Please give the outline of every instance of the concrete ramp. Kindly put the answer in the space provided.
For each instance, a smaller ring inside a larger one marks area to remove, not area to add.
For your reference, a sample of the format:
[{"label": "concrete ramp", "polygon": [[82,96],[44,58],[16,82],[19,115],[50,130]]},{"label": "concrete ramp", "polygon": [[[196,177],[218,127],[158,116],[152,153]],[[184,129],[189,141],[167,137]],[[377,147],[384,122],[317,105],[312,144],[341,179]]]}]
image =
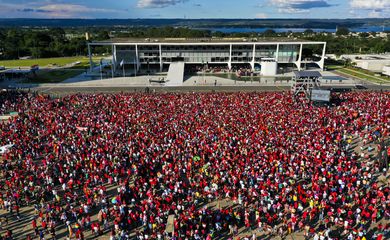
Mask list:
[{"label": "concrete ramp", "polygon": [[166,86],[180,86],[183,84],[184,78],[184,71],[185,63],[183,62],[172,62],[169,67],[167,79]]}]

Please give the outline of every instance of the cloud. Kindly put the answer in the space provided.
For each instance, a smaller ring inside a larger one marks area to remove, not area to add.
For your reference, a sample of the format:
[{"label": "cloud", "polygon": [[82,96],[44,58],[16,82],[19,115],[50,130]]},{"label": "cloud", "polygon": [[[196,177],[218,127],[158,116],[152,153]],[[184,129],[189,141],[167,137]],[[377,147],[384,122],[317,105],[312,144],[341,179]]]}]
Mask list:
[{"label": "cloud", "polygon": [[298,14],[307,13],[311,11],[307,9],[288,8],[279,8],[278,11],[280,13],[294,14]]},{"label": "cloud", "polygon": [[[352,11],[359,10],[360,10],[358,15],[361,16],[367,16],[371,18],[376,18],[389,17],[390,13],[390,0],[350,0],[350,4]],[[361,12],[364,11],[364,13]]]},{"label": "cloud", "polygon": [[350,4],[352,8],[361,9],[374,10],[378,10],[380,11],[386,9],[390,9],[390,0],[350,0]]},{"label": "cloud", "polygon": [[27,4],[26,3],[20,4],[0,4],[0,12],[7,13],[17,12],[21,13],[28,13],[30,17],[41,17],[64,18],[82,17],[83,18],[88,17],[88,14],[93,13],[117,13],[123,11],[123,10],[110,9],[106,9],[90,7],[78,4],[50,4],[52,3],[44,4],[39,4],[35,3]]},{"label": "cloud", "polygon": [[372,12],[371,10],[368,14],[368,17],[371,18],[381,18],[382,16],[381,12],[373,10]]},{"label": "cloud", "polygon": [[[19,5],[12,4],[2,3],[0,1],[0,12],[7,12],[17,10],[19,7]],[[22,9],[24,8],[19,8]]]},{"label": "cloud", "polygon": [[138,0],[137,7],[140,8],[163,8],[171,6],[188,1],[189,0]]},{"label": "cloud", "polygon": [[324,8],[333,6],[327,2],[329,1],[325,0],[270,0],[270,4],[277,7],[278,8],[278,12],[283,13],[295,14],[300,13],[305,13],[310,11],[311,9],[316,8]]},{"label": "cloud", "polygon": [[19,9],[16,11],[25,12],[34,12],[34,9],[30,8],[25,8],[23,9]]},{"label": "cloud", "polygon": [[100,13],[113,13],[118,12],[118,10],[110,9],[105,9],[89,7],[83,5],[75,4],[48,4],[50,5],[45,5],[37,8],[36,11],[39,12],[44,12],[49,13],[54,17],[67,17],[82,16],[82,14],[87,13],[97,12]]},{"label": "cloud", "polygon": [[35,9],[35,12],[40,13],[49,13],[53,11],[41,9]]},{"label": "cloud", "polygon": [[255,17],[255,18],[264,19],[268,18],[268,15],[265,13],[257,13]]}]

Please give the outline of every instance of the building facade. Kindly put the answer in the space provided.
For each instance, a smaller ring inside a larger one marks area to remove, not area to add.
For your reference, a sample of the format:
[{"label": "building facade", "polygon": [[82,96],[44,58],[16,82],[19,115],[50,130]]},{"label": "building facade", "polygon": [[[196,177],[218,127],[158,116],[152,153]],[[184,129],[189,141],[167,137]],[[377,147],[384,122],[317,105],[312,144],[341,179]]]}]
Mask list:
[{"label": "building facade", "polygon": [[[113,57],[112,61],[115,67],[122,61],[126,64],[134,64],[139,69],[142,65],[149,64],[156,64],[160,66],[161,71],[164,64],[169,64],[173,62],[183,62],[186,64],[211,64],[226,65],[230,69],[237,64],[249,64],[253,70],[256,64],[270,66],[270,62],[275,62],[272,66],[278,67],[282,64],[294,64],[298,70],[301,70],[303,64],[314,63],[323,71],[326,47],[326,42],[301,42],[297,41],[291,42],[288,41],[284,42],[248,42],[243,40],[239,41],[214,41],[210,40],[206,41],[176,40],[168,40],[166,39],[153,41],[149,40],[125,42],[126,41],[104,42],[94,42],[88,43],[88,49],[91,61],[92,63],[92,48],[95,46],[108,46],[112,48]],[[321,52],[315,55],[314,59],[301,57],[304,47],[318,47]],[[273,72],[272,70],[267,72]]]},{"label": "building facade", "polygon": [[387,65],[383,67],[383,69],[382,74],[388,76],[390,76],[390,65]]}]

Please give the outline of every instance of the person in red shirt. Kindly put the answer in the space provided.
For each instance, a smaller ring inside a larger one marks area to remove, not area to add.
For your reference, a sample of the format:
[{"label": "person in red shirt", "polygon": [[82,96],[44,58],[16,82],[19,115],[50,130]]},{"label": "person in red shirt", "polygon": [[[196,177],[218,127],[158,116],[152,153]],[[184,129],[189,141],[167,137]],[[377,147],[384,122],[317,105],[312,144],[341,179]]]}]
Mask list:
[{"label": "person in red shirt", "polygon": [[32,229],[34,229],[35,235],[36,236],[38,236],[39,232],[39,230],[37,226],[36,219],[35,218],[33,219],[31,225],[32,223]]},{"label": "person in red shirt", "polygon": [[[378,107],[390,105],[389,96],[367,91],[336,94],[342,101],[338,107],[315,107],[304,98],[296,100],[289,92],[245,93],[198,93],[184,94],[170,93],[145,95],[140,93],[94,94],[73,94],[57,99],[46,96],[23,95],[12,100],[0,101],[5,106],[12,106],[20,110],[20,115],[5,123],[0,123],[0,145],[15,144],[3,157],[9,162],[0,164],[6,175],[4,196],[7,207],[24,200],[24,192],[31,192],[31,201],[41,205],[41,220],[47,222],[59,216],[68,224],[86,216],[79,206],[101,207],[107,210],[107,222],[111,225],[116,221],[118,230],[126,232],[143,226],[150,238],[165,230],[165,218],[172,214],[177,222],[178,235],[192,239],[195,234],[201,239],[207,238],[218,219],[221,223],[222,231],[227,232],[229,225],[251,225],[250,218],[245,213],[254,209],[260,209],[259,222],[270,224],[270,228],[281,222],[299,224],[307,218],[317,221],[317,216],[324,207],[326,225],[330,227],[336,218],[352,227],[351,217],[361,215],[361,222],[373,220],[374,205],[377,212],[386,212],[390,189],[386,186],[380,190],[377,183],[377,175],[383,172],[379,165],[360,158],[359,154],[351,151],[352,143],[360,145],[363,141],[369,143],[374,129],[387,137],[389,110]],[[199,204],[208,203],[213,206],[219,197],[229,208],[234,200],[239,204],[233,210],[221,212],[222,207],[199,209]],[[103,184],[119,190],[99,192]],[[366,144],[362,151],[366,155]],[[17,166],[11,168],[10,161]]]},{"label": "person in red shirt", "polygon": [[45,220],[42,220],[41,225],[41,227],[45,230],[47,230],[47,224]]}]

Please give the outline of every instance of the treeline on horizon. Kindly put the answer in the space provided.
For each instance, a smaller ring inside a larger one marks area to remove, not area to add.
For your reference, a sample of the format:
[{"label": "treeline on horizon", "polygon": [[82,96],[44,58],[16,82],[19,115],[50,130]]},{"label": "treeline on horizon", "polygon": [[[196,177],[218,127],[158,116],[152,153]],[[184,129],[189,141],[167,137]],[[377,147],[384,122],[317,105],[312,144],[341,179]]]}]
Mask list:
[{"label": "treeline on horizon", "polygon": [[[294,38],[313,41],[323,41],[327,42],[327,53],[339,55],[343,54],[358,53],[381,53],[390,52],[390,38],[371,38],[369,33],[359,33],[358,36],[350,36],[348,28],[342,27],[338,28],[337,35],[316,33],[309,29],[301,33],[286,32],[284,33],[277,33],[273,30],[267,30],[262,33],[226,33],[188,28],[178,28],[167,26],[160,27],[106,28],[32,28],[0,28],[0,59],[17,59],[21,57],[28,56],[35,58],[65,57],[70,56],[83,56],[87,55],[87,42],[85,38],[85,32],[90,33],[90,41],[100,41],[109,40],[113,38],[209,38],[213,37],[222,38],[246,38],[249,40],[256,39],[261,41],[261,38]],[[111,50],[106,47],[95,47],[93,53],[109,53]]]},{"label": "treeline on horizon", "polygon": [[126,27],[157,27],[166,26],[179,27],[202,28],[231,27],[258,28],[311,28],[334,29],[341,26],[350,28],[366,26],[390,26],[390,18],[368,18],[346,19],[299,19],[295,18],[267,19],[247,19],[209,18],[198,19],[176,18],[150,18],[128,19],[50,19],[28,18],[0,18],[0,27],[63,27],[67,28],[90,27],[115,27],[119,26]]}]

